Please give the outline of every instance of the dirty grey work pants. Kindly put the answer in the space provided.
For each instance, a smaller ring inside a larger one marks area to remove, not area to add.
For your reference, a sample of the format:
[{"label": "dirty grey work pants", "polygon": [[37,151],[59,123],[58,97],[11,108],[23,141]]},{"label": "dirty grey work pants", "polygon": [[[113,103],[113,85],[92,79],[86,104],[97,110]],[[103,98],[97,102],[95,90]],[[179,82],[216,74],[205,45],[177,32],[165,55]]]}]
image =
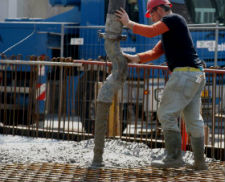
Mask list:
[{"label": "dirty grey work pants", "polygon": [[160,106],[157,112],[158,118],[162,126],[162,129],[165,130],[180,131],[177,123],[177,119],[180,115],[182,111],[183,113],[187,131],[188,135],[189,134],[193,137],[200,137],[204,136],[204,122],[202,117],[200,113],[201,103],[201,91],[203,90],[205,83],[205,72],[178,71],[174,71],[168,81],[165,87],[160,105]]}]

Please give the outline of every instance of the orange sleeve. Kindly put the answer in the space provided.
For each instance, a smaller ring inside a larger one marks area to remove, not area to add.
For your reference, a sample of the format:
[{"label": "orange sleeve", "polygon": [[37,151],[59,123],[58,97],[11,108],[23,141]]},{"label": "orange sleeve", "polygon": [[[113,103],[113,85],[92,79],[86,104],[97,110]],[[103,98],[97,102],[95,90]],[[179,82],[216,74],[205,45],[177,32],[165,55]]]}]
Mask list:
[{"label": "orange sleeve", "polygon": [[138,55],[140,59],[140,63],[146,63],[146,62],[154,60],[160,57],[164,52],[162,45],[161,39],[155,46],[153,49],[142,53],[139,53]]},{"label": "orange sleeve", "polygon": [[146,25],[135,23],[133,27],[133,33],[141,35],[145,37],[150,37],[148,38],[154,37],[158,35],[162,34],[168,31],[169,31],[169,29],[167,25],[161,21],[159,21],[157,22],[152,25]]}]

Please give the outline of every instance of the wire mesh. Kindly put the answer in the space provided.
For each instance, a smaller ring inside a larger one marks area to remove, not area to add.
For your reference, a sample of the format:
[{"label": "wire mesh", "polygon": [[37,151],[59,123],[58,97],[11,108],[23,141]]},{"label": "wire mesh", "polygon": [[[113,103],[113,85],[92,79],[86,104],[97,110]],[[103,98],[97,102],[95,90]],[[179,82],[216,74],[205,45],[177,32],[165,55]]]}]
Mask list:
[{"label": "wire mesh", "polygon": [[14,164],[0,165],[0,180],[3,182],[23,182],[27,181],[32,182],[37,182],[35,181],[43,182],[50,181],[54,182],[64,181],[62,182],[89,181],[125,181],[163,181],[207,181],[211,181],[224,182],[225,178],[224,169],[224,162],[215,162],[210,164],[209,170],[202,171],[198,171],[185,167],[176,169],[170,168],[165,170],[150,167],[142,168],[127,169],[117,168],[81,168],[78,166],[71,164],[47,163],[18,164]]}]

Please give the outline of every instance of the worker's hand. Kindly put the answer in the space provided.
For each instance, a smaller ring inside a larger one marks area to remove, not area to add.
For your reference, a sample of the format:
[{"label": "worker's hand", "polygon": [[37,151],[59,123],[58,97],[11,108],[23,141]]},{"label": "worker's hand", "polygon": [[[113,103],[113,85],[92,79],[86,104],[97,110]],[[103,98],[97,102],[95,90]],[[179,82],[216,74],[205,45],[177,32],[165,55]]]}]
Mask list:
[{"label": "worker's hand", "polygon": [[138,55],[134,55],[123,53],[123,55],[127,58],[129,63],[136,63],[136,64],[140,62],[140,59]]},{"label": "worker's hand", "polygon": [[117,10],[115,14],[118,18],[118,19],[124,26],[128,26],[128,24],[130,20],[128,15],[124,9],[122,8],[119,9],[121,10]]}]

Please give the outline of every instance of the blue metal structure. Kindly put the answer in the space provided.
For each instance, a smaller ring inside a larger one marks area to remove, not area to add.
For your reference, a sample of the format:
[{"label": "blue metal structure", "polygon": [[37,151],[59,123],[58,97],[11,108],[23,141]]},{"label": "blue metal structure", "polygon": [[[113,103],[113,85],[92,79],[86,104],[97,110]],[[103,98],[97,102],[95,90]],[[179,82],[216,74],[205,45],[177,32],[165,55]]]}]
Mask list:
[{"label": "blue metal structure", "polygon": [[[108,0],[104,1],[100,0],[49,0],[49,3],[53,6],[75,6],[71,10],[47,19],[28,19],[24,18],[18,19],[7,19],[3,22],[0,23],[0,53],[5,53],[6,56],[22,54],[23,56],[34,55],[44,55],[50,58],[54,57],[65,56],[63,57],[71,56],[77,59],[81,58],[86,59],[90,58],[95,59],[99,56],[105,56],[104,45],[104,40],[99,40],[98,33],[98,28],[88,32],[88,35],[91,39],[86,38],[83,46],[78,46],[78,53],[65,53],[64,55],[60,55],[61,43],[61,36],[82,37],[87,35],[87,29],[75,29],[62,28],[69,26],[104,26]],[[126,51],[133,54],[151,49],[161,37],[157,37],[150,39],[135,35],[130,30],[124,29],[123,34],[127,35],[127,40],[122,42],[121,41],[121,46]],[[136,4],[127,3],[128,13],[131,17],[133,19],[143,24],[149,24],[149,19],[145,18],[144,13],[146,9],[146,1],[138,0]],[[215,40],[215,35],[214,31],[206,32],[199,31],[199,32],[194,31],[192,34],[193,40],[198,52],[204,51],[204,54],[201,58],[208,61],[213,59],[213,55],[212,51],[197,46],[197,42],[200,39],[212,41]],[[98,42],[101,48],[94,53],[93,51],[88,51],[84,44],[90,44],[96,42]],[[219,45],[224,46],[224,32],[220,33]],[[164,63],[166,58],[162,57],[152,63],[159,64]],[[224,58],[223,49],[218,51],[218,58],[223,60]],[[184,1],[172,1],[172,3],[184,3]],[[82,56],[81,52],[85,52],[86,54]],[[206,35],[199,37],[201,33]],[[68,41],[63,44],[69,45]],[[135,9],[139,10],[134,13]],[[212,64],[208,63],[210,67]]]}]

